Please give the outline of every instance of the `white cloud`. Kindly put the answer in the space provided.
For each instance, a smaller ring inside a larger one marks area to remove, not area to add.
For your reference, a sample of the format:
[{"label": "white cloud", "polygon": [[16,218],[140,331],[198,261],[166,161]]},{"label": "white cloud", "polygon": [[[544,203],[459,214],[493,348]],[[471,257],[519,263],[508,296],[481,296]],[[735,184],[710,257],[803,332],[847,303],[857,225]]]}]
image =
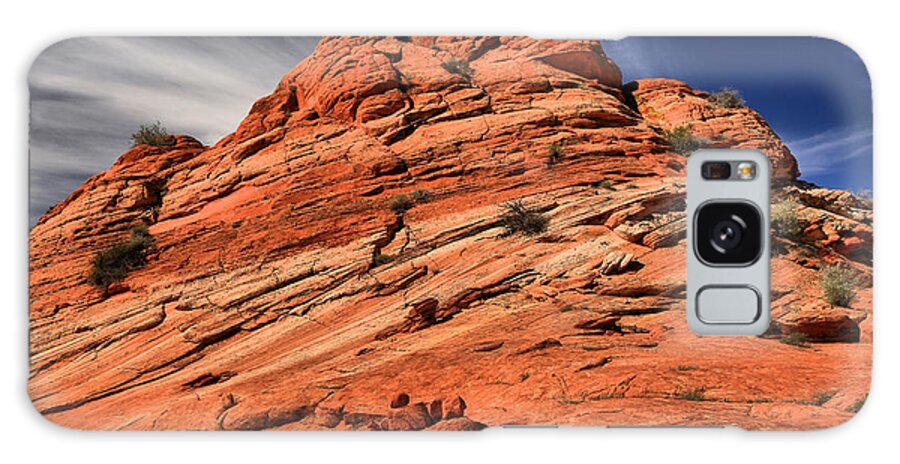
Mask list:
[{"label": "white cloud", "polygon": [[797,160],[803,177],[816,176],[833,172],[849,161],[866,156],[871,156],[872,150],[872,128],[841,128],[837,129],[826,130],[805,138],[790,140],[785,140],[785,144],[789,147]]},{"label": "white cloud", "polygon": [[58,43],[45,50],[36,60],[29,75],[31,93],[30,200],[31,224],[51,205],[63,199],[90,176],[107,168],[129,147],[129,137],[140,124],[160,120],[172,133],[189,134],[210,145],[235,129],[255,100],[271,92],[281,77],[312,52],[319,38],[77,38]]}]

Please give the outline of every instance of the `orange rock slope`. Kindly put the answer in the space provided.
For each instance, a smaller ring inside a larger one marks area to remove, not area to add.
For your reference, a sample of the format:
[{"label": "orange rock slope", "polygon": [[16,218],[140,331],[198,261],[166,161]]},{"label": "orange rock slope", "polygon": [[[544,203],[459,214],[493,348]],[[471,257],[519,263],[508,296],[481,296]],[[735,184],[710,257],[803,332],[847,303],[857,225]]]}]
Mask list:
[{"label": "orange rock slope", "polygon": [[[871,366],[871,209],[862,198],[797,182],[797,162],[758,113],[746,108],[717,108],[702,93],[674,80],[649,80],[622,85],[620,72],[596,42],[534,40],[520,37],[446,38],[328,38],[252,108],[235,132],[209,148],[184,135],[166,147],[136,146],[106,171],[95,176],[43,217],[30,233],[30,393],[37,409],[56,424],[85,429],[408,429],[472,430],[502,424],[621,425],[734,425],[747,428],[820,428],[850,419],[866,398]],[[695,337],[685,324],[684,157],[671,151],[663,131],[682,125],[718,146],[758,147],[774,160],[778,199],[790,198],[802,232],[778,235],[773,261],[773,326],[762,337]],[[130,227],[146,222],[155,242],[144,265],[104,290],[88,283],[94,255],[127,239]],[[861,284],[849,307],[831,307],[817,284],[820,267],[837,261],[851,268]],[[503,227],[504,202],[518,201],[549,219],[546,231],[537,235],[507,234]]]}]

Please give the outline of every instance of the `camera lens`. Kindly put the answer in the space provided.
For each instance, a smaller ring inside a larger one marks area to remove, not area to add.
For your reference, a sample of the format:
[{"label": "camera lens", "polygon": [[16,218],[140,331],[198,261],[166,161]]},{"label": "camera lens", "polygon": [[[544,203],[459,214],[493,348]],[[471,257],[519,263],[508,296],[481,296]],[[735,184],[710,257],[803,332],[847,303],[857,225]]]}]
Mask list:
[{"label": "camera lens", "polygon": [[732,170],[731,165],[727,162],[704,162],[701,168],[702,177],[707,180],[725,180],[730,179]]},{"label": "camera lens", "polygon": [[737,248],[741,244],[743,226],[739,225],[741,221],[739,217],[735,216],[733,218],[720,221],[714,227],[710,234],[712,241],[712,246],[721,253],[727,253],[727,251]]},{"label": "camera lens", "polygon": [[695,224],[696,237],[694,241],[695,251],[701,260],[712,265],[749,265],[756,261],[760,255],[762,244],[762,217],[757,208],[748,203],[738,202],[713,202],[701,206],[696,213]]}]

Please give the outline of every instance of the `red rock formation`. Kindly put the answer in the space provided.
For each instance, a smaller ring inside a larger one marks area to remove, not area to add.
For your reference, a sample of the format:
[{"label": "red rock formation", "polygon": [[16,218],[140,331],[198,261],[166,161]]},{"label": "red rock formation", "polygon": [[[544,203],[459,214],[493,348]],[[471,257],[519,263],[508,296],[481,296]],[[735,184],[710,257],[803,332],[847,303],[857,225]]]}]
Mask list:
[{"label": "red rock formation", "polygon": [[671,130],[679,126],[689,126],[694,135],[704,140],[704,146],[711,148],[751,148],[760,150],[767,154],[773,165],[772,176],[777,180],[791,180],[799,177],[800,173],[795,159],[790,151],[771,129],[762,116],[748,107],[730,108],[717,107],[708,100],[710,94],[690,88],[686,83],[667,79],[647,79],[632,83],[628,88],[644,118],[666,130]]},{"label": "red rock formation", "polygon": [[[846,262],[865,282],[851,308],[859,342],[818,344],[813,349],[789,345],[771,337],[698,339],[687,329],[684,313],[684,158],[670,151],[661,131],[682,123],[709,140],[766,151],[784,183],[797,176],[796,160],[753,110],[708,108],[704,94],[675,81],[643,81],[622,90],[620,72],[595,42],[561,42],[514,37],[452,38],[327,38],[268,95],[257,102],[235,132],[209,148],[184,136],[172,147],[135,147],[44,216],[31,232],[31,395],[38,410],[60,425],[96,429],[413,429],[476,430],[487,424],[731,424],[749,428],[826,427],[847,420],[867,392],[871,358],[871,267],[862,250],[871,250],[871,213],[844,195],[794,182],[779,194],[802,202],[807,237],[779,239],[785,251],[773,260],[775,314],[821,301],[815,270],[826,262]],[[147,222],[156,244],[143,267],[131,272],[112,293],[87,283],[93,255],[124,239],[135,221]],[[546,231],[534,236],[504,233],[500,219],[502,203],[517,199],[550,219]],[[846,332],[846,319],[814,325],[817,333]],[[796,318],[781,322],[782,335],[804,324]],[[402,194],[412,198],[400,207],[393,199]],[[821,394],[837,394],[834,401],[820,402]]]}]

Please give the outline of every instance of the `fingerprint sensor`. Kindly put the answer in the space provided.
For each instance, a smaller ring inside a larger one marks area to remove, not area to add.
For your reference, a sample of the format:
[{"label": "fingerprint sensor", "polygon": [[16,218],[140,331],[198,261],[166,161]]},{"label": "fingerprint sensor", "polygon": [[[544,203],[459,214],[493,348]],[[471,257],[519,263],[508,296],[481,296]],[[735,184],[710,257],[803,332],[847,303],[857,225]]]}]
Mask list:
[{"label": "fingerprint sensor", "polygon": [[696,306],[698,319],[706,324],[751,324],[758,320],[761,314],[761,299],[759,293],[755,288],[748,286],[711,285],[704,287],[698,292]]}]

